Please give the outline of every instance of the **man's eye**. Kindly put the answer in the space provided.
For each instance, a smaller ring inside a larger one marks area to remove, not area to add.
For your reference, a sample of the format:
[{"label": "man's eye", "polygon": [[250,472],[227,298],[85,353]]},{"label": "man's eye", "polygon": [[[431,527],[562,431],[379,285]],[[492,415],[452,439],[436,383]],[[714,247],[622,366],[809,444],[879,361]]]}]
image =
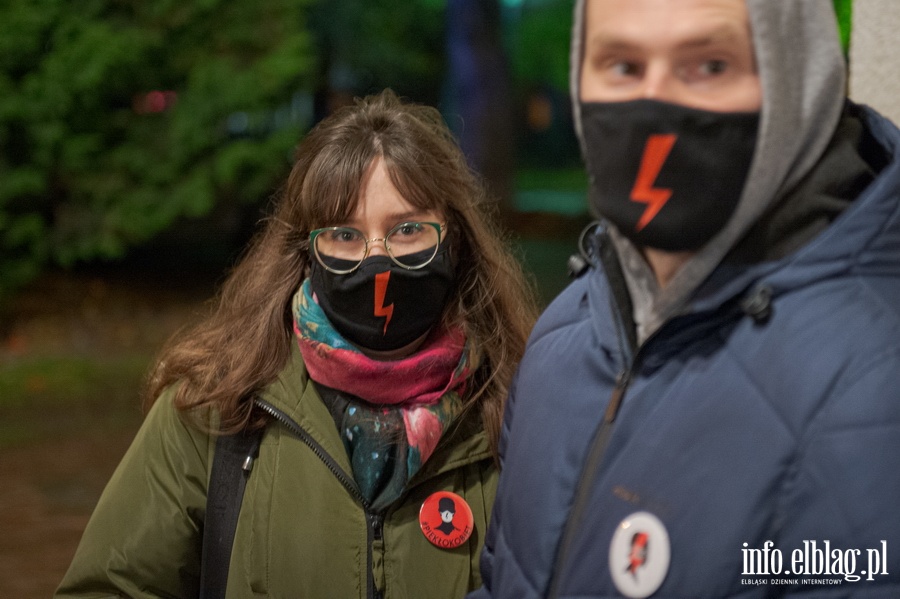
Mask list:
[{"label": "man's eye", "polygon": [[637,63],[626,61],[616,61],[609,64],[608,69],[613,75],[620,77],[630,77],[640,75],[640,68]]},{"label": "man's eye", "polygon": [[699,69],[701,74],[707,76],[713,76],[723,74],[728,68],[728,64],[725,60],[709,60],[702,63]]},{"label": "man's eye", "polygon": [[628,57],[623,57],[617,53],[598,52],[592,56],[587,64],[593,72],[607,79],[612,80],[635,77],[640,75],[643,69],[642,62]]}]

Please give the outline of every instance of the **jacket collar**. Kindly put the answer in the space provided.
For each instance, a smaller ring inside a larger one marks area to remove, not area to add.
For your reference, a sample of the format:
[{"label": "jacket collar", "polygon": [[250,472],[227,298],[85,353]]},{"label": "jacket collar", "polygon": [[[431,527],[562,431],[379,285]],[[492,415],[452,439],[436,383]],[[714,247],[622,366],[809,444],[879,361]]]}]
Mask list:
[{"label": "jacket collar", "polygon": [[[261,391],[259,397],[289,417],[312,436],[315,441],[347,472],[352,471],[349,459],[331,415],[310,379],[297,344],[293,342],[290,359],[276,380]],[[450,427],[439,443],[433,454],[409,483],[414,484],[460,466],[491,458],[491,451],[481,423],[480,411],[475,408],[464,412]]]},{"label": "jacket collar", "polygon": [[[900,129],[869,108],[860,107],[858,114],[865,128],[860,150],[872,165],[873,174],[865,179],[868,184],[824,230],[817,231],[812,239],[804,239],[802,246],[787,255],[749,265],[727,262],[722,264],[697,292],[690,306],[690,312],[713,310],[730,300],[762,285],[769,286],[774,296],[853,270],[863,274],[876,256],[898,255],[900,251],[900,201]],[[801,185],[795,194],[811,194],[810,187]],[[820,168],[833,168],[824,161]]]}]

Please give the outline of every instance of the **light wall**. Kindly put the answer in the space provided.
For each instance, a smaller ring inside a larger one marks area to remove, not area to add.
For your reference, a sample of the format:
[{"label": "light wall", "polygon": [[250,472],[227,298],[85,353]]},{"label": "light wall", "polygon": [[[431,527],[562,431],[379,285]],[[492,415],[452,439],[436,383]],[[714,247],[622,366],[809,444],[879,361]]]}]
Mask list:
[{"label": "light wall", "polygon": [[900,125],[900,0],[854,0],[853,5],[852,28],[849,47],[850,62],[849,95],[855,101],[870,105]]}]

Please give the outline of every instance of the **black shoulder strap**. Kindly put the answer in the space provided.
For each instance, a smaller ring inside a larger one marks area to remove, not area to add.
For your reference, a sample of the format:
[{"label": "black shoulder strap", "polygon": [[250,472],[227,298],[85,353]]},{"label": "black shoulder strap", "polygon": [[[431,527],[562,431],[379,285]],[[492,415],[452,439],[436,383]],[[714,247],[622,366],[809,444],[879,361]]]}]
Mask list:
[{"label": "black shoulder strap", "polygon": [[199,599],[224,599],[235,532],[246,483],[258,452],[264,427],[248,433],[240,432],[233,435],[224,435],[219,437],[216,444],[207,494],[207,504],[203,532]]}]

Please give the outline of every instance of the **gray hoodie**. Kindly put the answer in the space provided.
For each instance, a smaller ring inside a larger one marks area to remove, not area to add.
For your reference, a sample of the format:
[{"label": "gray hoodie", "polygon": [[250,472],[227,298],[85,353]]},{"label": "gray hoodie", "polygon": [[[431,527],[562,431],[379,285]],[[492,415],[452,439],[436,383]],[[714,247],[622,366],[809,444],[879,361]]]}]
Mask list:
[{"label": "gray hoodie", "polygon": [[[832,2],[825,0],[746,0],[751,23],[752,38],[763,92],[761,116],[755,153],[738,206],[726,226],[680,269],[666,287],[661,289],[649,267],[635,246],[609,225],[632,299],[639,341],[643,341],[671,317],[690,310],[690,301],[701,284],[764,213],[783,200],[820,159],[835,131],[845,100],[846,66],[840,47]],[[579,97],[579,79],[584,33],[583,19],[586,0],[576,0],[570,60],[570,82],[576,133],[584,148]],[[823,31],[834,31],[834,35],[823,35]]]}]

